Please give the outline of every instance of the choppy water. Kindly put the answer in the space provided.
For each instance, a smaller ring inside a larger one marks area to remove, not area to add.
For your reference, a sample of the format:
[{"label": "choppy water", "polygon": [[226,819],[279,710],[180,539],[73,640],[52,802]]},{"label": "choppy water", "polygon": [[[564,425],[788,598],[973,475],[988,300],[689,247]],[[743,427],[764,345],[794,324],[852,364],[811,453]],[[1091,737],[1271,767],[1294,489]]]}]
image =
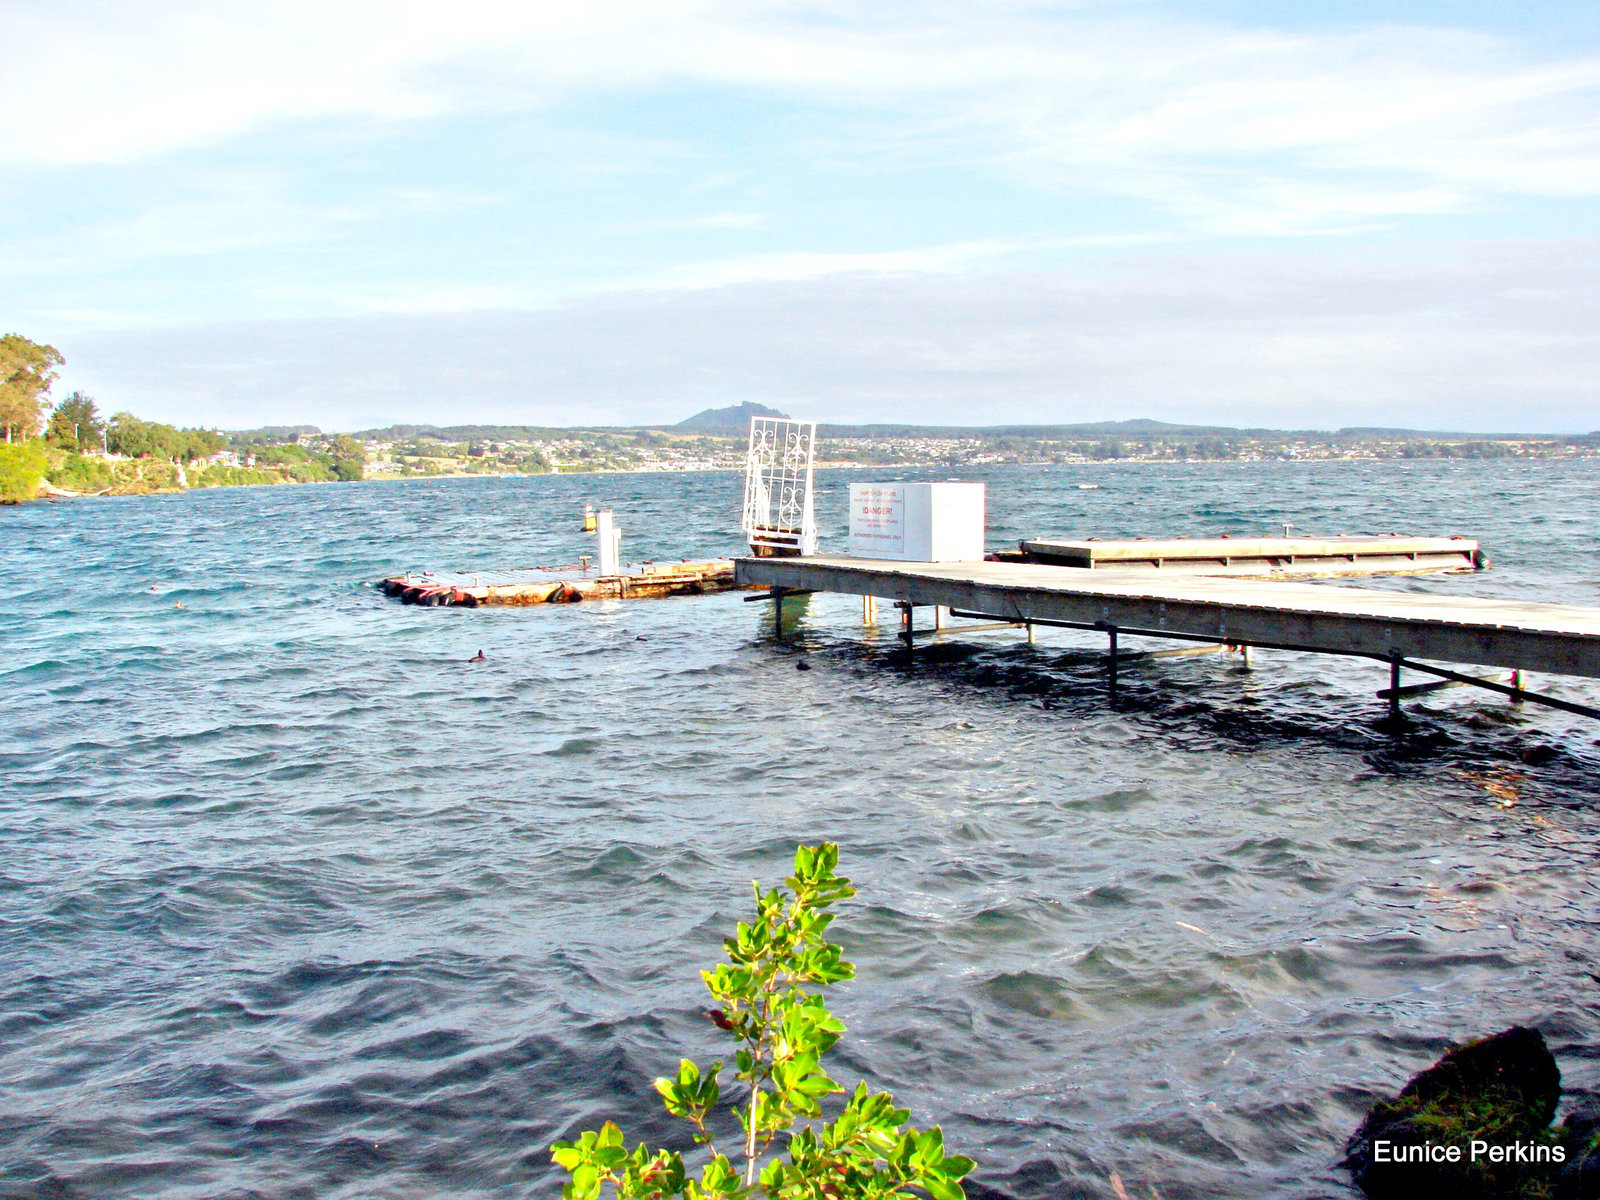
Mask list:
[{"label": "choppy water", "polygon": [[[739,480],[723,474],[398,483],[238,490],[0,510],[6,601],[0,627],[0,1195],[45,1197],[553,1197],[546,1144],[610,1116],[649,1137],[670,1133],[647,1083],[683,1054],[720,1055],[696,976],[747,902],[749,878],[780,878],[796,841],[836,840],[861,891],[836,926],[860,972],[833,997],[848,1026],[839,1073],[887,1087],[981,1163],[977,1180],[1015,1196],[1109,1196],[1112,1170],[1136,1197],[1345,1195],[1335,1160],[1367,1099],[1428,1063],[1450,1040],[1532,1021],[1555,1045],[1569,1088],[1598,1088],[1600,725],[1457,689],[1417,705],[1406,735],[1378,729],[1380,665],[1261,652],[1250,675],[1217,656],[1129,666],[1118,705],[1104,697],[1098,642],[1072,634],[980,634],[927,646],[907,665],[849,598],[815,598],[785,646],[770,641],[770,616],[737,596],[515,610],[415,609],[381,598],[370,582],[395,568],[569,562],[586,547],[573,525],[584,500],[614,506],[638,557],[723,552],[735,546]],[[993,545],[1025,535],[1397,530],[1482,536],[1497,564],[1491,575],[1383,585],[1600,603],[1600,463],[1016,468],[989,473]],[[822,518],[837,539],[847,474],[825,476]],[[1553,691],[1600,704],[1594,684],[1541,679]]]}]

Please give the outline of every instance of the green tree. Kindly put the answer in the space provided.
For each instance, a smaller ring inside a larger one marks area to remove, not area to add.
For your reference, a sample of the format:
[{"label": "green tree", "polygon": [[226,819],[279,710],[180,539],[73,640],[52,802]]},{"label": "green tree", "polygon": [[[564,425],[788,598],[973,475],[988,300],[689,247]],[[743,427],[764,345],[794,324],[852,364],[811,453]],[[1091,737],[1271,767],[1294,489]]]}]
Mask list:
[{"label": "green tree", "polygon": [[227,439],[217,431],[200,429],[181,429],[168,424],[144,421],[127,412],[113,414],[107,427],[107,445],[112,452],[134,458],[154,458],[190,462],[217,452],[226,447]]},{"label": "green tree", "polygon": [[[816,1128],[821,1098],[844,1091],[820,1066],[821,1055],[834,1045],[845,1028],[807,985],[823,986],[854,977],[854,968],[824,936],[834,916],[825,910],[855,893],[848,880],[836,875],[837,846],[799,847],[788,889],[755,890],[756,914],[724,942],[728,961],[701,975],[718,1008],[715,1022],[735,1039],[737,1076],[745,1085],[742,1103],[730,1105],[741,1131],[741,1145],[732,1158],[717,1150],[709,1123],[721,1098],[720,1061],[704,1072],[690,1059],[682,1059],[676,1076],[654,1081],[668,1112],[693,1124],[695,1141],[710,1153],[698,1179],[689,1179],[681,1154],[640,1144],[630,1153],[614,1122],[552,1147],[553,1160],[570,1173],[563,1200],[596,1200],[608,1184],[620,1200],[744,1200],[883,1200],[915,1190],[935,1200],[965,1200],[961,1181],[975,1165],[963,1156],[945,1156],[940,1128],[917,1132],[890,1096],[858,1084],[837,1118]],[[774,1139],[786,1131],[788,1157],[760,1161]]]},{"label": "green tree", "polygon": [[311,459],[310,452],[294,442],[261,447],[254,452],[255,461],[260,464],[283,465],[308,463]]},{"label": "green tree", "polygon": [[132,458],[151,457],[156,453],[155,437],[152,425],[123,410],[112,415],[107,426],[107,442],[110,452]]},{"label": "green tree", "polygon": [[55,445],[80,451],[101,449],[102,444],[101,432],[105,427],[93,398],[79,391],[74,391],[59,403],[49,421],[48,436]]},{"label": "green tree", "polygon": [[60,353],[52,346],[35,343],[19,334],[0,335],[0,424],[5,428],[5,441],[24,440],[40,428],[42,408],[48,391],[64,361]]},{"label": "green tree", "polygon": [[335,477],[342,481],[357,481],[364,478],[366,454],[364,445],[349,435],[339,435],[330,443],[329,450],[332,460],[332,466]]}]

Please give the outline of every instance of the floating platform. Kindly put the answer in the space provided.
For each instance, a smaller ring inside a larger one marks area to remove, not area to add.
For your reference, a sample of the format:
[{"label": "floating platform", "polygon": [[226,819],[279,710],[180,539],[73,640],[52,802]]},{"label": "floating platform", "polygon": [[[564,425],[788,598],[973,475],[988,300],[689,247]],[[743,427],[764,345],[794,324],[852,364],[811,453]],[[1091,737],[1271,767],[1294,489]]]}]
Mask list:
[{"label": "floating platform", "polygon": [[552,603],[571,603],[589,600],[688,595],[724,591],[736,587],[733,560],[723,559],[695,562],[647,563],[621,574],[599,576],[579,568],[534,568],[479,572],[419,572],[387,577],[377,585],[388,595],[406,603],[426,605],[504,605],[521,606]]},{"label": "floating platform", "polygon": [[1488,561],[1477,541],[1459,537],[1443,538],[1394,535],[1343,535],[1332,537],[1199,538],[1111,540],[1062,540],[1038,538],[1021,542],[1019,552],[997,556],[1009,560],[1095,570],[1143,568],[1206,574],[1258,575],[1278,578],[1469,572],[1486,569]]}]

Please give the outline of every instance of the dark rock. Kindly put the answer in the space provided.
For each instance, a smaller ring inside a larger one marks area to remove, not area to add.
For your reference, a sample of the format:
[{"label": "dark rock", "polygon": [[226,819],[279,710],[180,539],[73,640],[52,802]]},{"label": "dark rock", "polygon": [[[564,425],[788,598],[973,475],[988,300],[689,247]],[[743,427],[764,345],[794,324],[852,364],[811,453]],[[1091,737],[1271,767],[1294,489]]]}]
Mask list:
[{"label": "dark rock", "polygon": [[[1560,1098],[1560,1071],[1538,1031],[1520,1026],[1449,1051],[1436,1064],[1409,1081],[1396,1098],[1375,1104],[1348,1143],[1345,1162],[1358,1186],[1373,1200],[1421,1200],[1426,1197],[1475,1200],[1541,1195],[1557,1169],[1554,1163],[1492,1162],[1487,1154],[1472,1160],[1471,1143],[1476,1140],[1497,1148],[1516,1145],[1550,1147],[1555,1139],[1550,1127]],[[1451,1147],[1457,1148],[1458,1161],[1406,1161],[1415,1155],[1439,1156]],[[1377,1143],[1386,1143],[1380,1156]]]},{"label": "dark rock", "polygon": [[1600,1200],[1600,1097],[1590,1096],[1570,1113],[1559,1130],[1566,1161],[1558,1173],[1552,1200]]},{"label": "dark rock", "polygon": [[796,669],[800,671],[808,671],[812,668],[809,663],[803,660],[796,663]]}]

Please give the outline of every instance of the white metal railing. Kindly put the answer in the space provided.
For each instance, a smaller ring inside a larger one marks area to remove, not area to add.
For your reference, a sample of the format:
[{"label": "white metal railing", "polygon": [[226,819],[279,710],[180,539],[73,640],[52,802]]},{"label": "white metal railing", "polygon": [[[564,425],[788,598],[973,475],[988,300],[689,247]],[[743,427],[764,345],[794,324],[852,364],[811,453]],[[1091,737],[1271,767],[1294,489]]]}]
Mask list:
[{"label": "white metal railing", "polygon": [[816,553],[816,530],[812,494],[813,461],[816,423],[779,418],[751,417],[742,528],[753,550],[760,554],[761,548],[788,554],[811,555]]}]

